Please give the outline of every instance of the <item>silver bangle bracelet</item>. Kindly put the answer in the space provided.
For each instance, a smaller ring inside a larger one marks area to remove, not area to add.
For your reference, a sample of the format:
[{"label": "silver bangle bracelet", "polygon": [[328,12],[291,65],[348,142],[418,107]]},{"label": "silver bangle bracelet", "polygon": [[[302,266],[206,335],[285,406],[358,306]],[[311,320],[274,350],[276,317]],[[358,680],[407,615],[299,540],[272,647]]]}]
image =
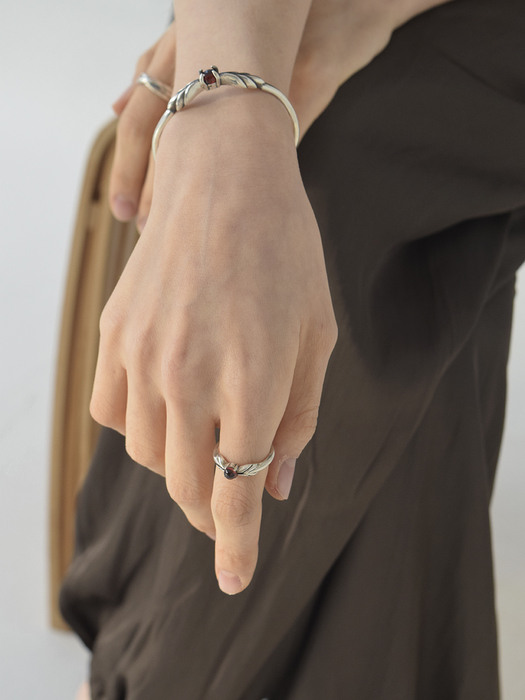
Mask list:
[{"label": "silver bangle bracelet", "polygon": [[219,72],[217,66],[212,66],[212,68],[200,71],[198,78],[192,81],[174,95],[169,101],[166,110],[157,125],[152,138],[152,153],[155,160],[161,134],[168,122],[174,114],[188,105],[198,94],[204,90],[216,89],[222,85],[227,85],[252,89],[258,89],[273,95],[283,104],[292,120],[294,129],[295,142],[296,148],[300,137],[299,124],[295,110],[286,96],[276,87],[266,82],[260,77],[246,73],[232,72]]}]

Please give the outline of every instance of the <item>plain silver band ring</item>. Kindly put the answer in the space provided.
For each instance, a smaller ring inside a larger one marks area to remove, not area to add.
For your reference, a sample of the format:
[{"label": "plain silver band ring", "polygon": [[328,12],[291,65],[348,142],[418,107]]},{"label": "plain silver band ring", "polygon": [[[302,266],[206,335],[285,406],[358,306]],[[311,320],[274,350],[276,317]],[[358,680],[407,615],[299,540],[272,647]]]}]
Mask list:
[{"label": "plain silver band ring", "polygon": [[142,85],[159,98],[166,102],[170,100],[172,93],[172,88],[168,85],[161,82],[151,77],[147,73],[142,72],[137,79],[137,83]]},{"label": "plain silver band ring", "polygon": [[254,475],[268,467],[273,460],[275,455],[275,450],[272,444],[270,452],[264,460],[260,462],[245,464],[241,465],[228,461],[219,451],[219,444],[217,441],[213,454],[213,458],[216,465],[219,468],[224,472],[224,476],[229,479],[232,479],[238,476],[249,476]]}]

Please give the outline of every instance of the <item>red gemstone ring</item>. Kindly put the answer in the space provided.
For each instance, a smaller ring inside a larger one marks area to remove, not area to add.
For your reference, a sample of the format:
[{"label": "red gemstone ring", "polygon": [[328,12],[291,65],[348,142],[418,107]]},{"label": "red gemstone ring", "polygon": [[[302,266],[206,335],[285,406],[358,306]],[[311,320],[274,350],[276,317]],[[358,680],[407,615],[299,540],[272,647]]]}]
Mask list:
[{"label": "red gemstone ring", "polygon": [[217,443],[214,449],[213,456],[214,461],[217,467],[223,471],[225,478],[231,480],[239,476],[251,476],[268,467],[274,458],[275,452],[273,445],[272,446],[270,452],[264,460],[260,462],[246,464],[240,465],[236,463],[230,462],[219,452],[219,443]]}]

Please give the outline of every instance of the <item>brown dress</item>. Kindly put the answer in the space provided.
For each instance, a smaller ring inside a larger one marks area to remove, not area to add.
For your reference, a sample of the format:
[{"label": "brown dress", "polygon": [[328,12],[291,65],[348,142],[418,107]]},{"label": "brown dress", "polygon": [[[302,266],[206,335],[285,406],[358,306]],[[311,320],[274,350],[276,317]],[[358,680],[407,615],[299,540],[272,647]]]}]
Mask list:
[{"label": "brown dress", "polygon": [[92,652],[91,685],[92,700],[496,700],[499,696],[489,506],[504,417],[506,372],[516,270],[525,257],[525,5],[522,0],[456,0],[418,16],[395,32],[387,48],[341,88],[330,106],[309,131],[299,149],[302,174],[321,229],[340,335],[326,377],[317,432],[300,458],[290,499],[283,504],[265,496],[258,568],[249,589],[232,598],[220,593],[214,575],[212,541],[191,528],[167,493],[163,478],[134,463],[125,452],[123,436],[103,429],[89,474],[79,496],[75,557],[60,594],[61,612]]}]

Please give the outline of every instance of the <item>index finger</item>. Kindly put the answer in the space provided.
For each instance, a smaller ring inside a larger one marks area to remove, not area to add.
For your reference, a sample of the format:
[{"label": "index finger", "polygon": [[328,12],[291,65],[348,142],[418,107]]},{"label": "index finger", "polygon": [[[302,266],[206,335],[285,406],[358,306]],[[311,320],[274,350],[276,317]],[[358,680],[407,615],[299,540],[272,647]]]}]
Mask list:
[{"label": "index finger", "polygon": [[[231,595],[245,589],[252,579],[257,561],[259,536],[262,512],[262,496],[264,491],[267,468],[250,477],[241,475],[233,479],[226,479],[222,470],[217,467],[214,482],[212,500],[212,512],[216,529],[215,565],[218,582],[222,591]],[[252,441],[246,438],[249,432],[237,429],[227,423],[221,427],[220,453],[229,461],[240,465],[264,461],[270,451],[273,437],[254,435]]]}]

